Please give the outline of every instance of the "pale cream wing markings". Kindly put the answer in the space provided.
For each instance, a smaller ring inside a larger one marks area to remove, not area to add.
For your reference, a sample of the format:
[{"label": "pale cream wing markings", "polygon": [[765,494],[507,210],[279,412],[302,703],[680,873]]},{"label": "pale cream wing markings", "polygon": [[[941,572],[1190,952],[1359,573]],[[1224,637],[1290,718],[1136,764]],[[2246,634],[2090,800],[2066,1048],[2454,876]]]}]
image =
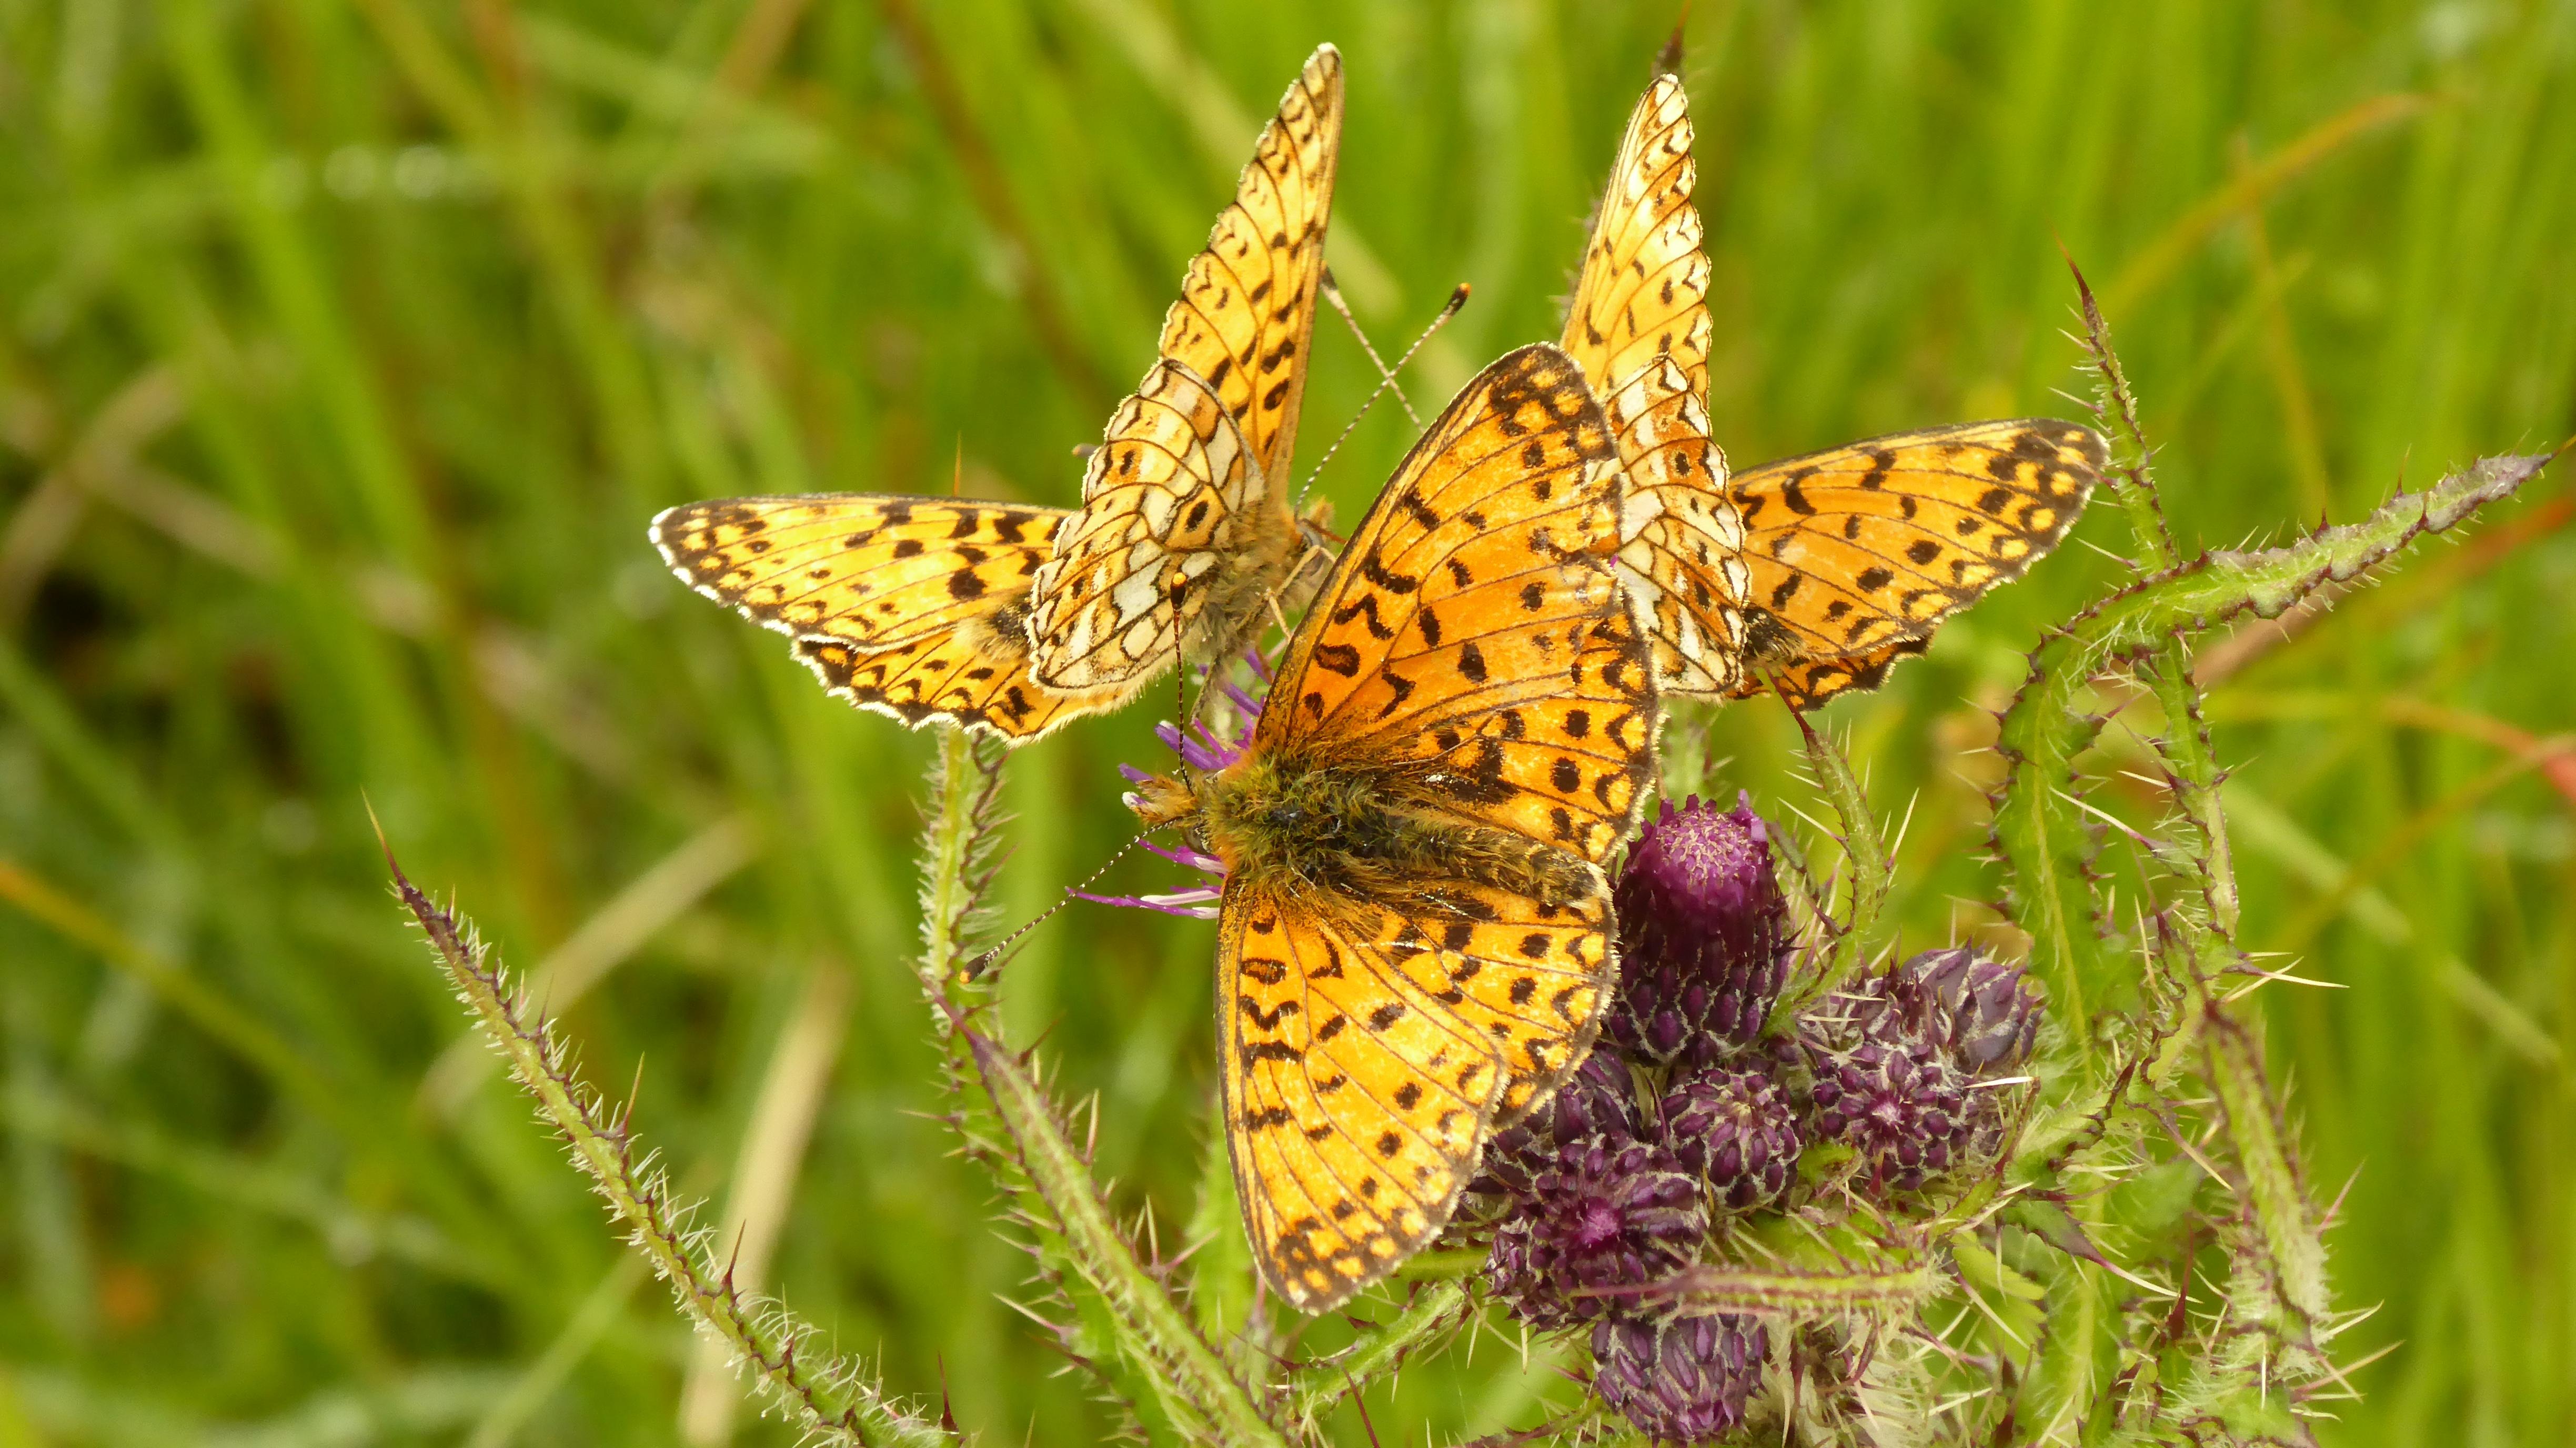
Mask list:
[{"label": "pale cream wing markings", "polygon": [[1031,631],[1037,677],[1052,688],[1097,687],[1149,678],[1171,663],[1228,566],[1258,550],[1252,533],[1269,525],[1261,481],[1237,424],[1210,384],[1184,364],[1166,359],[1155,364],[1117,412],[1087,464],[1083,506],[1054,535],[1055,554],[1035,575]]}]

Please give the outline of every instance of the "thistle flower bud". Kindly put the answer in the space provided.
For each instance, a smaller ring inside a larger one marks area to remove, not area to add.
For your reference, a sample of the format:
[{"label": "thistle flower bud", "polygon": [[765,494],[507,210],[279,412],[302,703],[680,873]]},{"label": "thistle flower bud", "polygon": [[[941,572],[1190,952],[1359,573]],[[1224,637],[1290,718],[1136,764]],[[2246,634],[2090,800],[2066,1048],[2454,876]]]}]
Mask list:
[{"label": "thistle flower bud", "polygon": [[1593,1392],[1647,1437],[1658,1442],[1697,1443],[1741,1427],[1749,1399],[1759,1388],[1768,1335],[1758,1318],[1732,1315],[1705,1315],[1652,1323],[1620,1316],[1601,1320],[1591,1331],[1595,1361]]},{"label": "thistle flower bud", "polygon": [[1494,1291],[1535,1327],[1556,1328],[1600,1317],[1690,1261],[1706,1232],[1698,1183],[1665,1149],[1655,1143],[1602,1136],[1560,1146],[1551,1161],[1533,1173],[1527,1194],[1518,1194],[1496,1233],[1488,1264]]},{"label": "thistle flower bud", "polygon": [[1792,1104],[1768,1076],[1759,1071],[1706,1067],[1678,1076],[1661,1100],[1661,1141],[1684,1167],[1703,1178],[1729,1210],[1747,1210],[1776,1200],[1788,1187],[1801,1146]]},{"label": "thistle flower bud", "polygon": [[1973,1075],[2007,1074],[2027,1059],[2035,1042],[2042,1004],[2026,983],[2024,968],[1999,963],[1964,947],[1922,953],[1901,965],[1893,978],[1905,1006],[1922,1017],[1925,1035],[1945,1046],[1953,1062]]},{"label": "thistle flower bud", "polygon": [[1922,953],[1836,997],[1806,1022],[1807,1048],[1815,1079],[1811,1128],[1819,1138],[1847,1141],[1860,1150],[1870,1182],[1904,1191],[2001,1146],[2004,1095],[1972,1089],[1978,1081],[2008,1074],[2026,1060],[2035,1039],[2042,1003],[2026,984],[2023,971],[1960,948]]},{"label": "thistle flower bud", "polygon": [[1484,1193],[1505,1192],[1524,1197],[1531,1192],[1534,1175],[1554,1162],[1561,1144],[1582,1143],[1596,1137],[1622,1143],[1642,1136],[1628,1067],[1610,1050],[1596,1048],[1547,1101],[1518,1123],[1497,1133],[1488,1149],[1483,1172],[1470,1189]]},{"label": "thistle flower bud", "polygon": [[1791,949],[1785,899],[1773,874],[1768,827],[1743,801],[1731,812],[1692,797],[1678,812],[1667,800],[1633,844],[1614,894],[1621,933],[1621,982],[1604,1029],[1626,1050],[1657,1063],[1669,1062],[1697,1037],[1710,1037],[1722,1046],[1738,1046],[1756,1038],[1783,982]]},{"label": "thistle flower bud", "polygon": [[1846,1141],[1860,1152],[1865,1180],[1883,1189],[1913,1190],[1958,1164],[1968,1153],[1972,1124],[1967,1118],[1967,1080],[1928,1042],[1869,1038],[1844,1052],[1814,1054],[1811,1128],[1820,1139]]}]

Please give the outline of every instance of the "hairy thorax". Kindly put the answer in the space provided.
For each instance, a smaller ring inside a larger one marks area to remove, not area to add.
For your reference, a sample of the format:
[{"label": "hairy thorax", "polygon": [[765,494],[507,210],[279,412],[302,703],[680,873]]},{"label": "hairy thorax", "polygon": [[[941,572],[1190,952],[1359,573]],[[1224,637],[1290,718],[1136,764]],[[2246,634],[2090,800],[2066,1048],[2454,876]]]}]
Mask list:
[{"label": "hairy thorax", "polygon": [[1444,810],[1438,792],[1418,771],[1404,766],[1363,768],[1306,757],[1254,751],[1223,772],[1184,784],[1157,778],[1140,788],[1135,806],[1146,822],[1189,824],[1208,851],[1225,864],[1231,881],[1279,895],[1370,899],[1413,906],[1441,903],[1425,896],[1429,882],[1465,880],[1556,904],[1580,898],[1593,888],[1589,867],[1570,852],[1507,831],[1459,820]]}]

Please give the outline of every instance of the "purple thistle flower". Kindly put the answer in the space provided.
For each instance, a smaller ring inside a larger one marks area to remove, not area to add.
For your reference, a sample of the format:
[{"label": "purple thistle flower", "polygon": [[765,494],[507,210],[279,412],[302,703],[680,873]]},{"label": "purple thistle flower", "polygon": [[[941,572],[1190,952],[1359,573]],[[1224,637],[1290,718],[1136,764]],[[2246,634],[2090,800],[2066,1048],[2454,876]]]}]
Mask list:
[{"label": "purple thistle flower", "polygon": [[1471,1189],[1485,1193],[1507,1192],[1524,1199],[1532,1193],[1534,1176],[1555,1161],[1563,1147],[1578,1146],[1597,1137],[1622,1143],[1642,1136],[1629,1069],[1614,1052],[1596,1047],[1547,1101],[1519,1122],[1498,1132],[1487,1149],[1483,1172]]},{"label": "purple thistle flower", "polygon": [[1744,1211],[1776,1201],[1787,1190],[1801,1146],[1792,1103],[1769,1076],[1757,1070],[1734,1070],[1714,1065],[1679,1075],[1663,1096],[1661,1140],[1684,1167],[1702,1177],[1729,1210]]},{"label": "purple thistle flower", "polygon": [[[1155,724],[1155,737],[1176,753],[1190,772],[1217,773],[1237,762],[1249,747],[1262,713],[1262,702],[1230,681],[1219,679],[1212,686],[1234,705],[1239,717],[1235,728],[1222,734],[1203,723],[1194,722],[1185,730],[1168,720]],[[1206,879],[1178,891],[1136,895],[1099,895],[1077,890],[1069,892],[1076,898],[1116,906],[1147,909],[1189,918],[1215,919],[1226,872],[1223,862],[1211,854],[1185,846],[1173,848],[1146,841],[1143,848],[1165,859],[1200,873]],[[1142,785],[1154,777],[1150,772],[1121,762],[1119,772],[1132,785]],[[1257,652],[1247,651],[1245,656],[1263,681],[1270,677],[1269,669]],[[1131,792],[1125,802],[1133,809],[1137,799]]]},{"label": "purple thistle flower", "polygon": [[1928,1042],[1870,1038],[1843,1052],[1818,1054],[1814,1064],[1812,1128],[1820,1138],[1848,1142],[1860,1152],[1868,1182],[1881,1189],[1913,1190],[1958,1164],[1967,1153],[1971,1124],[1966,1117],[1966,1080]]},{"label": "purple thistle flower", "polygon": [[1694,1443],[1720,1436],[1742,1426],[1750,1397],[1758,1390],[1768,1346],[1767,1331],[1757,1318],[1734,1315],[1703,1315],[1653,1322],[1615,1316],[1596,1323],[1590,1338],[1595,1358],[1594,1393],[1647,1437],[1658,1442]]},{"label": "purple thistle flower", "polygon": [[1804,1043],[1815,1078],[1810,1127],[1819,1138],[1847,1141],[1859,1151],[1872,1184],[1904,1191],[2001,1147],[2005,1096],[1978,1083],[2009,1075],[2026,1060],[2034,1042],[2042,1005],[2021,970],[1957,948],[1923,953],[1834,997],[1807,1020]]},{"label": "purple thistle flower", "polygon": [[1677,812],[1668,800],[1632,845],[1614,895],[1621,934],[1621,981],[1604,1029],[1620,1046],[1647,1060],[1664,1064],[1701,1039],[1723,1051],[1755,1040],[1784,981],[1792,949],[1784,898],[1773,873],[1768,828],[1743,797],[1731,812],[1693,797]]},{"label": "purple thistle flower", "polygon": [[1533,1173],[1527,1194],[1515,1194],[1513,1209],[1498,1228],[1487,1264],[1495,1292],[1534,1327],[1557,1328],[1603,1316],[1692,1260],[1706,1232],[1698,1182],[1659,1144],[1604,1135],[1561,1147],[1547,1164]]}]

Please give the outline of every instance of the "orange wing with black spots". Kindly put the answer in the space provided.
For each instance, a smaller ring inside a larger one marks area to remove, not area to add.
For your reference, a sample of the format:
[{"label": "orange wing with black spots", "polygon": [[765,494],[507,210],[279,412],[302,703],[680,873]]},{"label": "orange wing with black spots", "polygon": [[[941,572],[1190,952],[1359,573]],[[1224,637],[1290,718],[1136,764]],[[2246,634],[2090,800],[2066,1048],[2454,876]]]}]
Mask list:
[{"label": "orange wing with black spots", "polygon": [[1037,577],[1031,632],[1036,676],[1053,687],[1075,690],[1140,682],[1176,661],[1225,657],[1257,636],[1288,584],[1302,546],[1287,495],[1330,207],[1344,102],[1339,54],[1327,45],[1315,52],[1264,131],[1205,249],[1191,261],[1160,338],[1161,357],[1115,414],[1086,472],[1082,510],[1058,536],[1058,554]]},{"label": "orange wing with black spots", "polygon": [[1709,269],[1693,199],[1692,131],[1682,84],[1670,75],[1656,79],[1633,112],[1599,207],[1562,339],[1602,402],[1628,476],[1621,503],[1621,575],[1650,634],[1659,678],[1667,692],[1714,696],[1736,684],[1744,629],[1743,528],[1726,491],[1726,459],[1711,438],[1705,403],[1711,330],[1706,298]]},{"label": "orange wing with black spots", "polygon": [[1313,53],[1257,142],[1255,156],[1242,172],[1235,201],[1218,217],[1207,246],[1188,266],[1181,297],[1167,313],[1158,348],[1161,357],[1182,363],[1212,384],[1242,430],[1272,495],[1285,498],[1307,370],[1307,356],[1324,259],[1344,110],[1342,61],[1336,48],[1324,44]]},{"label": "orange wing with black spots", "polygon": [[[1248,755],[1203,794],[1289,778],[1350,782],[1348,793],[1320,792],[1325,815],[1295,825],[1302,841],[1325,841],[1321,877],[1261,856],[1284,847],[1266,828],[1210,816],[1209,843],[1231,866],[1220,933],[1221,1067],[1229,1141],[1256,1259],[1270,1285],[1306,1311],[1329,1309],[1385,1274],[1444,1227],[1490,1133],[1545,1099],[1587,1052],[1615,973],[1605,859],[1632,827],[1650,778],[1658,706],[1648,652],[1615,581],[1617,456],[1604,419],[1569,357],[1544,344],[1506,356],[1477,378],[1427,431],[1354,536],[1289,648]],[[1409,843],[1333,850],[1375,831]]]},{"label": "orange wing with black spots", "polygon": [[674,572],[697,591],[794,640],[794,651],[837,697],[912,725],[944,721],[990,730],[1016,743],[1034,739],[1068,718],[1115,708],[1133,696],[1134,687],[1063,692],[1040,688],[1030,676],[1027,620],[1032,579],[1045,561],[1066,510],[882,495],[818,495],[715,500],[669,509],[654,520],[650,536]]},{"label": "orange wing with black spots", "polygon": [[1748,537],[1744,557],[1749,573],[1745,675],[1733,688],[1739,696],[1761,691],[1766,677],[1788,703],[1808,708],[1846,690],[1874,688],[1895,660],[1923,652],[1939,622],[1999,584],[2012,581],[2056,545],[2079,516],[2108,459],[2104,442],[2093,430],[2067,421],[2027,419],[1969,424],[1887,436],[1738,472],[1732,485]]}]

